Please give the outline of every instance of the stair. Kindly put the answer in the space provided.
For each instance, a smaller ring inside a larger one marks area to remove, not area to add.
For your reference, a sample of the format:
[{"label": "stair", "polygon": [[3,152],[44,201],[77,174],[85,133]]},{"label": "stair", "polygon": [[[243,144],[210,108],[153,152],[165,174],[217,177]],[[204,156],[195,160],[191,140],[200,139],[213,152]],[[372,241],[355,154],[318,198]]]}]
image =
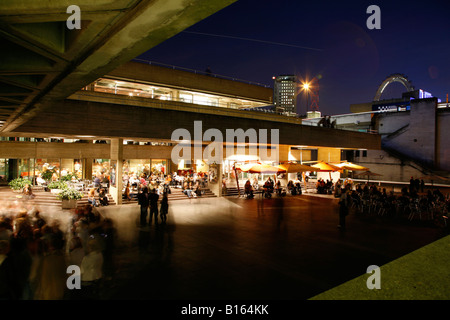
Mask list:
[{"label": "stair", "polygon": [[[240,194],[238,191],[237,187],[227,187],[226,192],[224,195],[225,196],[233,196],[244,195],[244,188],[240,188]],[[254,189],[253,194],[259,194],[263,191],[259,190],[255,191]]]},{"label": "stair", "polygon": [[[62,207],[62,201],[57,199],[57,195],[53,193],[44,190],[44,188],[36,186],[32,189],[35,196],[33,199],[26,199],[22,193],[15,192],[8,186],[0,186],[0,201],[24,201],[27,205],[44,206],[52,206],[60,208]],[[189,199],[187,195],[182,192],[182,189],[171,187],[171,193],[167,195],[169,202],[172,201]],[[82,191],[83,195],[83,198],[77,201],[77,208],[83,208],[84,206],[89,204],[88,199],[88,195],[89,191]],[[209,189],[204,187],[202,196],[195,198],[190,198],[193,199],[209,198],[218,197]],[[122,200],[122,204],[137,204],[137,194],[133,192],[131,200]],[[107,194],[109,202],[109,205],[116,205],[116,203],[110,194]],[[95,198],[98,200],[98,194]],[[162,198],[160,195],[159,202]]]},{"label": "stair", "polygon": [[225,193],[222,195],[227,196],[235,196],[244,195],[244,191],[241,187],[239,190],[239,192],[237,187],[227,187]]},{"label": "stair", "polygon": [[[170,187],[171,192],[168,196],[168,200],[169,202],[178,200],[182,200],[189,199],[187,195],[183,193],[182,188]],[[207,188],[203,188],[204,192],[202,196],[195,198],[190,198],[192,199],[217,197],[211,190]],[[136,193],[132,193],[132,199],[130,200],[122,200],[122,204],[137,204],[138,202]],[[160,195],[159,200],[160,202],[162,198]]]},{"label": "stair", "polygon": [[[18,193],[13,191],[8,187],[0,187],[0,201],[24,201],[24,203],[33,205],[38,206],[53,206],[61,208],[62,206],[62,201],[58,199],[56,194],[49,192],[44,191],[43,187],[37,187],[37,186],[33,188],[33,194],[36,196],[32,199],[26,199],[22,193]],[[81,208],[88,204],[88,191],[83,191],[83,198],[77,201],[77,207]],[[107,194],[109,201],[109,205],[114,205],[116,204],[114,200],[110,194]],[[99,196],[96,196],[97,201]]]}]

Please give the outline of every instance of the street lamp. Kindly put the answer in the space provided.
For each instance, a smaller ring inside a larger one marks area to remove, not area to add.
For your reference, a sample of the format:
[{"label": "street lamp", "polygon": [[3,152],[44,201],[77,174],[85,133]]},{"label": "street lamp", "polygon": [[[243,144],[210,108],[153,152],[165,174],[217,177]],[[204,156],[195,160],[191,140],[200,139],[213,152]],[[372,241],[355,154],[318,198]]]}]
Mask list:
[{"label": "street lamp", "polygon": [[308,106],[309,101],[308,96],[310,85],[310,84],[306,82],[305,84],[304,82],[302,86],[303,88],[306,92],[306,111],[307,113],[309,109]]}]

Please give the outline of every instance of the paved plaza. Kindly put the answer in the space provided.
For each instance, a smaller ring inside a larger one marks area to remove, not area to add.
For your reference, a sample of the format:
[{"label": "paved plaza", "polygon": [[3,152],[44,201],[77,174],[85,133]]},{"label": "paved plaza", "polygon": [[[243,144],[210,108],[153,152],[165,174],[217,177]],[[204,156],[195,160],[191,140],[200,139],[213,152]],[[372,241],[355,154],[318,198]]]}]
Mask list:
[{"label": "paved plaza", "polygon": [[110,206],[99,209],[104,216],[113,219],[117,232],[117,242],[115,260],[116,273],[112,280],[105,282],[101,299],[202,300],[268,299],[273,300],[306,300],[364,274],[369,265],[382,266],[413,251],[442,238],[445,234],[442,230],[422,221],[396,220],[352,213],[347,218],[347,230],[338,229],[338,201],[331,196],[305,195],[266,199],[256,198],[251,200],[235,197],[183,200],[170,202],[167,224],[142,228],[138,227],[139,207],[135,205]]}]

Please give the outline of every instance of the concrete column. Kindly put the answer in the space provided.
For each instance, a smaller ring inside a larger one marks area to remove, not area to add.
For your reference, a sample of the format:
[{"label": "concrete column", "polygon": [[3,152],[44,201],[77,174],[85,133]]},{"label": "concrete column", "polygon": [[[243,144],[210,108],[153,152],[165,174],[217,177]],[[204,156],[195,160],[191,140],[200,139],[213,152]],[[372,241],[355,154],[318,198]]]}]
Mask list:
[{"label": "concrete column", "polygon": [[223,175],[222,170],[222,164],[218,164],[217,167],[218,172],[217,173],[217,189],[218,189],[217,193],[218,197],[222,197],[223,196],[222,191],[223,193],[222,188]]},{"label": "concrete column", "polygon": [[[92,179],[92,174],[93,174],[92,170],[93,162],[93,158],[84,158],[83,161],[82,165],[84,166],[82,167],[83,173],[83,179],[90,180]],[[89,144],[88,148],[89,148],[93,145],[93,141],[89,139],[88,144]]]},{"label": "concrete column", "polygon": [[[223,177],[222,170],[222,165],[220,164],[214,166],[217,170],[217,179],[216,183],[214,183],[210,182],[208,185],[209,189],[216,195],[219,197],[222,197],[222,181]],[[212,168],[212,166],[209,167]]]},{"label": "concrete column", "polygon": [[89,180],[91,180],[93,171],[92,173],[93,158],[85,158],[83,162],[83,178]]},{"label": "concrete column", "polygon": [[[290,146],[286,145],[279,145],[279,162],[281,163],[289,161],[290,153]],[[284,178],[279,179],[282,187],[286,188],[287,185],[289,180],[289,174],[286,174],[285,173]],[[295,173],[294,176],[296,175]]]},{"label": "concrete column", "polygon": [[111,139],[110,156],[111,161],[116,161],[116,185],[110,187],[110,193],[114,200],[118,205],[122,204],[122,196],[123,182],[122,178],[123,152],[123,140],[121,137],[116,139]]}]

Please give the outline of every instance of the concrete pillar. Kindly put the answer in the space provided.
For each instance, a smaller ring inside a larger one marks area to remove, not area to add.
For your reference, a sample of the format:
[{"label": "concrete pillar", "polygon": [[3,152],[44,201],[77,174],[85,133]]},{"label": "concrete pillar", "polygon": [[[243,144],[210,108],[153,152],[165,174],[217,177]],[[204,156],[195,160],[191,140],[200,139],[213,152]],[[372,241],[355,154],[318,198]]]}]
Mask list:
[{"label": "concrete pillar", "polygon": [[111,162],[116,162],[116,182],[115,186],[110,186],[110,193],[114,200],[118,205],[122,204],[122,196],[123,182],[122,178],[123,152],[123,138],[118,138],[116,139],[111,139],[110,156]]},{"label": "concrete pillar", "polygon": [[[287,145],[279,145],[279,162],[281,163],[289,161],[290,153],[290,149],[291,147]],[[285,188],[287,186],[289,179],[289,175],[287,172],[285,175],[284,173],[284,178],[279,179],[281,184],[281,186]]]},{"label": "concrete pillar", "polygon": [[223,174],[222,171],[222,164],[218,164],[217,167],[217,185],[218,183],[217,189],[218,189],[217,193],[218,197],[222,197],[223,196],[222,191],[223,193],[222,188]]},{"label": "concrete pillar", "polygon": [[[92,180],[92,176],[93,172],[92,173],[93,160],[95,159],[91,158],[84,158],[83,161],[82,165],[84,166],[82,167],[83,173],[83,179],[90,180]],[[87,147],[90,148],[93,143],[93,141],[89,139],[88,144],[91,145]]]},{"label": "concrete pillar", "polygon": [[83,178],[91,181],[93,172],[92,171],[93,159],[91,158],[86,158],[84,159],[83,160]]},{"label": "concrete pillar", "polygon": [[217,178],[215,183],[211,182],[208,184],[208,188],[216,195],[219,197],[222,197],[222,181],[223,177],[222,170],[222,164],[218,164],[216,165],[210,165],[210,169],[214,169],[217,170]]}]

